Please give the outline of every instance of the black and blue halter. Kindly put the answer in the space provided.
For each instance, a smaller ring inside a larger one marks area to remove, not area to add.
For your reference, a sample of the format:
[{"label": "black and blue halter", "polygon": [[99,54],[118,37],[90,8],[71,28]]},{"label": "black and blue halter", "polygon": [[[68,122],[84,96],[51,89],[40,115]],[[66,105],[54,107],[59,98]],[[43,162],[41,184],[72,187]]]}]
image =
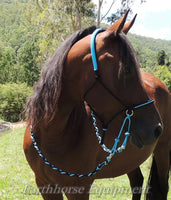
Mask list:
[{"label": "black and blue halter", "polygon": [[[144,103],[134,106],[125,106],[121,100],[108,89],[105,85],[100,79],[100,77],[98,73],[98,65],[96,55],[95,39],[97,34],[102,31],[100,30],[102,29],[96,29],[93,33],[91,39],[91,49],[92,59],[95,75],[95,81],[93,85],[89,88],[85,94],[84,98],[85,98],[86,101],[86,96],[88,93],[95,85],[98,81],[116,100],[118,100],[124,107],[124,108],[113,116],[111,118],[107,123],[104,123],[102,119],[100,117],[92,107],[92,106],[88,104],[90,106],[92,119],[93,121],[93,125],[95,129],[96,135],[100,144],[104,151],[105,151],[109,154],[108,155],[104,161],[98,164],[94,171],[90,172],[86,174],[79,174],[67,172],[63,170],[58,168],[49,162],[47,158],[44,156],[37,143],[34,136],[32,124],[30,127],[31,131],[31,138],[33,142],[33,145],[36,150],[41,158],[43,159],[44,163],[50,167],[54,170],[58,172],[62,175],[67,175],[71,177],[80,177],[78,178],[85,177],[89,177],[93,175],[94,175],[106,165],[110,163],[112,158],[115,154],[117,152],[121,153],[126,147],[127,141],[130,134],[131,120],[131,118],[134,112],[134,110],[139,108],[150,104],[154,102],[154,100],[152,99]],[[104,144],[104,138],[105,134],[107,131],[108,126],[112,121],[112,120],[120,114],[124,113],[123,112],[127,113],[123,121],[121,128],[117,137],[115,138],[113,147],[109,150]],[[120,142],[120,137],[123,131],[127,121],[128,121],[127,131],[125,133],[125,138],[121,146],[119,148],[118,146],[119,140]],[[100,136],[99,129],[97,126],[96,115],[101,122],[102,122],[103,130],[102,136]]]},{"label": "black and blue halter", "polygon": [[[102,31],[99,27],[98,29],[97,28],[93,33],[91,39],[91,49],[92,61],[95,74],[95,80],[91,87],[87,90],[85,94],[84,99],[86,99],[87,94],[92,90],[97,83],[101,84],[102,87],[116,100],[123,106],[123,109],[113,115],[109,121],[105,123],[104,122],[101,117],[100,117],[92,106],[88,103],[89,108],[90,106],[91,111],[91,115],[93,120],[93,124],[95,129],[97,138],[98,138],[99,142],[103,149],[105,151],[110,153],[113,150],[109,150],[104,144],[104,141],[105,135],[107,131],[109,125],[113,120],[115,118],[119,115],[125,112],[126,114],[126,116],[124,120],[118,136],[119,139],[120,137],[127,120],[128,122],[128,129],[126,133],[125,134],[125,139],[122,146],[118,148],[118,150],[116,151],[121,152],[126,147],[128,136],[130,135],[131,117],[133,114],[135,109],[139,108],[152,103],[155,101],[152,99],[144,103],[134,106],[125,106],[125,105],[120,98],[115,95],[102,81],[98,72],[98,66],[96,54],[96,44],[95,39],[97,34]],[[98,126],[97,128],[96,121],[96,117],[101,121],[102,125],[102,129],[103,131],[102,136],[100,136]]]}]

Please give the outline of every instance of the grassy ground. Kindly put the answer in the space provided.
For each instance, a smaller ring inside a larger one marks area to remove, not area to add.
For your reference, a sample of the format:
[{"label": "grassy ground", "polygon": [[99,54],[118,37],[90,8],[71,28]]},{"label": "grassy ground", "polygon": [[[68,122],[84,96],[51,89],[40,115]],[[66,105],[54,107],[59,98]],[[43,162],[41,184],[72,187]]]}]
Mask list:
[{"label": "grassy ground", "polygon": [[[0,200],[42,200],[41,196],[37,194],[37,191],[34,179],[34,176],[25,159],[22,148],[22,143],[23,139],[24,129],[17,129],[13,131],[8,132],[0,136]],[[109,200],[113,199],[118,200],[127,200],[131,199],[130,187],[128,179],[126,175],[113,179],[107,179],[99,180],[95,181],[92,187],[90,198],[92,200]],[[145,183],[146,183],[149,170],[150,163],[150,159],[145,162],[142,166],[143,173],[145,177]],[[168,199],[171,199],[171,191],[168,196]]]}]

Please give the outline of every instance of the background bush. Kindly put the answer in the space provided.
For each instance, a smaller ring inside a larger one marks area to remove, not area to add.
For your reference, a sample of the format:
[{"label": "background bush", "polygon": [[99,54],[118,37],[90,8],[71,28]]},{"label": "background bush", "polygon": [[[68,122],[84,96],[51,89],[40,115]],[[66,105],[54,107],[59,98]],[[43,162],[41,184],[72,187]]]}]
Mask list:
[{"label": "background bush", "polygon": [[169,71],[168,67],[164,65],[162,66],[158,66],[157,71],[153,74],[156,76],[162,81],[163,81],[163,83],[167,86],[170,91],[171,91],[171,71]]},{"label": "background bush", "polygon": [[23,111],[28,97],[32,92],[32,88],[28,87],[26,83],[19,84],[13,83],[9,83],[7,84],[1,84],[0,87],[0,118],[6,121],[15,122],[20,120],[20,115],[22,111]]}]

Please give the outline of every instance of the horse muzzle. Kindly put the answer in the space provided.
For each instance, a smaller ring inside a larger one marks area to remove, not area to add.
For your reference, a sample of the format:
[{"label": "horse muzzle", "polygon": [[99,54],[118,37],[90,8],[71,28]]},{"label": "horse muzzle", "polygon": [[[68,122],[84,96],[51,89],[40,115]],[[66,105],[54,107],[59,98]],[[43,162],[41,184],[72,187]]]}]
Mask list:
[{"label": "horse muzzle", "polygon": [[134,131],[132,131],[130,132],[134,134],[131,134],[131,143],[138,147],[139,148],[141,148],[146,145],[151,145],[155,143],[158,139],[159,137],[162,133],[163,127],[161,123],[159,123],[154,127],[153,131],[150,127],[151,130],[142,130],[142,129],[138,131],[137,129],[136,132],[134,128]]}]

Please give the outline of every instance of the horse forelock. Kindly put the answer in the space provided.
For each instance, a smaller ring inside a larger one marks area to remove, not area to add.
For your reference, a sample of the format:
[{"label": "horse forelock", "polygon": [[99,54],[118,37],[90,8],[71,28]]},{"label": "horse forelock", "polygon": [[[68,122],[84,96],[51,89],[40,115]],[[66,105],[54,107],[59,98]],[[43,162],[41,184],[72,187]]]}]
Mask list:
[{"label": "horse forelock", "polygon": [[32,96],[30,97],[26,107],[26,110],[28,114],[28,119],[33,126],[34,126],[39,123],[42,119],[45,119],[47,123],[51,121],[54,117],[57,110],[59,97],[60,98],[62,77],[64,64],[68,53],[71,48],[76,42],[90,34],[94,31],[96,27],[92,27],[88,28],[83,31],[78,31],[76,32],[65,40],[62,44],[55,52],[51,59],[47,62],[44,68],[41,76],[34,88],[34,92]]}]

